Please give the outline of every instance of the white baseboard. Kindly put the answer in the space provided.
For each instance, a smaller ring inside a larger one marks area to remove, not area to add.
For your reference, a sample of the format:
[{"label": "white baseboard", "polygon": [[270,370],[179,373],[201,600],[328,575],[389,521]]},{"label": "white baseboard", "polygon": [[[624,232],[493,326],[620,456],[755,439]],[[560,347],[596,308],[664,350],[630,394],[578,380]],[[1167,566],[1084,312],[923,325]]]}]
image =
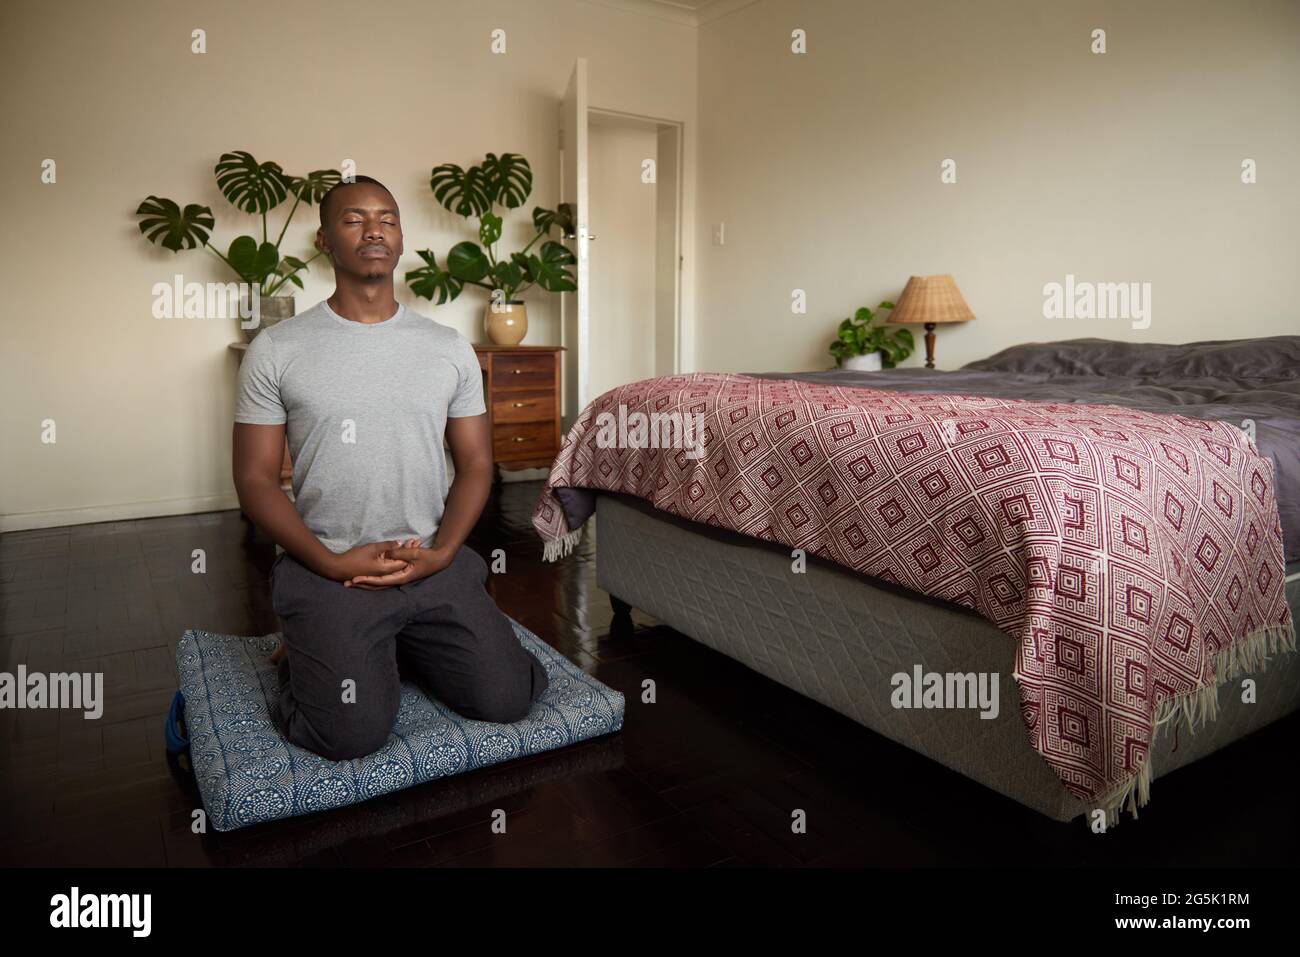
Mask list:
[{"label": "white baseboard", "polygon": [[6,514],[0,517],[0,533],[6,532],[105,522],[201,513],[239,508],[238,497],[232,492],[214,495],[84,507],[78,508]]}]

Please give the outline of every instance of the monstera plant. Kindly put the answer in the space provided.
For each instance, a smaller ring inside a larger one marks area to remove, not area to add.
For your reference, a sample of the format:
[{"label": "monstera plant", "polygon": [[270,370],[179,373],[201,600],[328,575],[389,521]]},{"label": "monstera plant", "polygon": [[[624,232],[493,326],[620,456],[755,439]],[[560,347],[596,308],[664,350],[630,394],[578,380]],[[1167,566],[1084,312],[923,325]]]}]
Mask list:
[{"label": "monstera plant", "polygon": [[[182,208],[172,200],[151,195],[136,209],[140,230],[151,242],[175,252],[202,246],[226,264],[243,281],[258,288],[261,298],[274,296],[288,281],[303,289],[302,279],[297,275],[322,253],[318,251],[306,260],[279,252],[290,221],[300,204],[315,205],[331,187],[342,179],[337,170],[318,170],[301,177],[285,174],[279,165],[272,162],[260,163],[246,151],[236,151],[223,154],[214,168],[217,184],[225,198],[240,211],[261,217],[261,238],[243,234],[232,241],[224,253],[208,241],[215,221],[210,207],[191,203]],[[294,199],[274,244],[269,239],[268,213],[284,204],[291,195]]]},{"label": "monstera plant", "polygon": [[548,238],[553,227],[561,237],[572,234],[572,210],[564,204],[556,211],[537,206],[532,211],[533,238],[520,250],[506,254],[497,252],[504,225],[503,213],[523,206],[532,191],[532,171],[526,159],[518,153],[488,154],[482,163],[465,169],[451,162],[433,168],[430,183],[435,199],[452,214],[478,219],[478,242],[466,241],[454,245],[447,254],[445,268],[439,265],[435,254],[427,249],[416,251],[426,265],[405,274],[412,292],[439,305],[456,299],[467,284],[489,290],[494,304],[518,302],[518,296],[535,285],[548,292],[572,292],[577,286],[569,267],[576,263],[573,253],[560,242]]}]

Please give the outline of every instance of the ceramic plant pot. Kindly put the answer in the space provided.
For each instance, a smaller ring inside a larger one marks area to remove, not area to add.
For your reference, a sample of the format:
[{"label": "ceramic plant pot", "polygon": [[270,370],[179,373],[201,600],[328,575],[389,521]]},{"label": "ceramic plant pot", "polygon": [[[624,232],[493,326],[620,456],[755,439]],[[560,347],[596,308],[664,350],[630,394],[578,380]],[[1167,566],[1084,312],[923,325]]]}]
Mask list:
[{"label": "ceramic plant pot", "polygon": [[496,307],[490,302],[485,309],[485,329],[492,344],[510,346],[518,345],[525,337],[528,327],[526,304],[519,300],[513,300]]},{"label": "ceramic plant pot", "polygon": [[880,371],[882,367],[882,354],[878,351],[864,355],[847,357],[843,360],[842,368],[857,371]]},{"label": "ceramic plant pot", "polygon": [[[258,301],[259,321],[258,325],[248,328],[244,328],[245,319],[240,320],[242,330],[246,340],[250,342],[260,331],[295,315],[295,298],[291,296],[274,296],[270,297],[260,297]],[[248,312],[247,308],[242,308],[240,312]],[[240,305],[246,306],[246,301]]]}]

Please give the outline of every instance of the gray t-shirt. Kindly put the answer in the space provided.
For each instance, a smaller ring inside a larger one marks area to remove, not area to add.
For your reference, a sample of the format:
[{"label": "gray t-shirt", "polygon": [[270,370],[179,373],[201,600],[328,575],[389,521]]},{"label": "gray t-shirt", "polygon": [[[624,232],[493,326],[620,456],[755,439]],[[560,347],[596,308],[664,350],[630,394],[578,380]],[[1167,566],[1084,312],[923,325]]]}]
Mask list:
[{"label": "gray t-shirt", "polygon": [[292,464],[295,505],[306,526],[334,553],[362,544],[417,536],[428,547],[441,521],[448,487],[444,442],[446,417],[474,416],[485,412],[481,372],[472,345],[455,330],[400,305],[387,321],[368,325],[338,316],[325,301],[260,332],[249,345],[241,365],[235,422],[257,424],[285,424]]}]

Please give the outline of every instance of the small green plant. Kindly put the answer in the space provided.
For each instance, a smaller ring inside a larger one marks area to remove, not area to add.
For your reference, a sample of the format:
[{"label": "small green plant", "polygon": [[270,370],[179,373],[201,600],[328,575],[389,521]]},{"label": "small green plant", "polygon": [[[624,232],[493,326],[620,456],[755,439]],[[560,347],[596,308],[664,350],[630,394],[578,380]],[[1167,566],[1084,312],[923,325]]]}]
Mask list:
[{"label": "small green plant", "polygon": [[[857,310],[853,317],[844,319],[838,327],[837,338],[829,345],[829,351],[837,359],[837,366],[842,365],[844,358],[880,352],[882,367],[893,368],[908,357],[915,348],[912,332],[904,328],[886,329],[884,319],[865,306]],[[883,301],[877,306],[877,310],[894,309],[893,302]]]},{"label": "small green plant", "polygon": [[[140,231],[152,242],[175,252],[204,246],[228,266],[246,283],[259,286],[259,297],[274,296],[288,281],[303,289],[298,272],[307,268],[320,252],[305,260],[289,255],[281,256],[279,248],[294,212],[302,202],[311,205],[318,202],[330,188],[342,179],[337,170],[318,170],[301,177],[286,174],[277,163],[260,163],[246,151],[235,151],[221,155],[214,169],[218,187],[229,202],[243,212],[261,216],[262,225],[261,242],[249,234],[237,237],[224,254],[208,241],[214,222],[211,207],[188,203],[183,209],[172,200],[151,195],[137,207]],[[293,195],[294,203],[275,242],[269,242],[267,214]]]},{"label": "small green plant", "polygon": [[499,258],[496,249],[503,230],[503,217],[493,210],[497,205],[509,210],[522,206],[531,192],[532,174],[527,160],[521,154],[488,154],[483,163],[464,169],[455,164],[444,164],[432,169],[430,185],[435,197],[446,210],[467,219],[479,218],[479,243],[464,241],[453,246],[446,256],[446,268],[439,267],[435,254],[429,250],[416,250],[425,265],[404,275],[413,293],[441,305],[457,298],[467,284],[489,289],[495,303],[511,302],[534,284],[549,292],[573,292],[577,284],[568,268],[577,262],[572,252],[560,242],[548,239],[533,253],[532,248],[555,227],[562,238],[572,232],[570,209],[563,203],[557,212],[536,206],[531,213],[535,234],[522,250]]}]

